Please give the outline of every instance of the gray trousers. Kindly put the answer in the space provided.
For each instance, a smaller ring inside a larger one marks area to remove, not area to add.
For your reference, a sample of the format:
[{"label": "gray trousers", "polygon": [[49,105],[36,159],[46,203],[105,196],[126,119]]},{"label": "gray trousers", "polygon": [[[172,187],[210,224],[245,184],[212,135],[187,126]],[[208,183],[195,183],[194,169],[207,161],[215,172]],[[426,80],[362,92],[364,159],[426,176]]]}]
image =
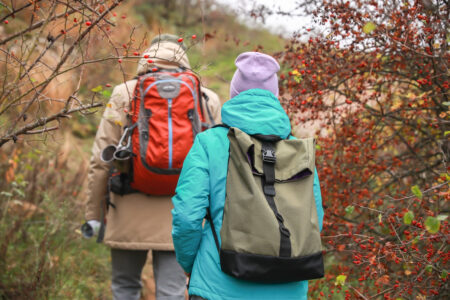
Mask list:
[{"label": "gray trousers", "polygon": [[[142,284],[141,279],[141,274],[147,258],[148,250],[133,250],[111,249],[112,269],[112,292],[114,300],[140,300]],[[153,251],[153,267],[156,291],[156,300],[185,300],[186,278],[180,265],[177,263],[174,251]]]}]

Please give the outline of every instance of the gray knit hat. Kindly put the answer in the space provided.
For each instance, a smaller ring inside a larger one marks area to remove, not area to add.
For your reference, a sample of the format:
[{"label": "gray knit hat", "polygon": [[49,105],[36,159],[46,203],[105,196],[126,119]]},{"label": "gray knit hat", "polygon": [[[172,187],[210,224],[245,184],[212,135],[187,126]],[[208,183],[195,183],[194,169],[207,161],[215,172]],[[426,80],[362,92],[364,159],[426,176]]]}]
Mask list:
[{"label": "gray knit hat", "polygon": [[183,42],[179,42],[179,37],[176,36],[171,34],[161,34],[154,37],[151,42],[151,45],[156,44],[160,42],[170,42],[175,44],[179,44],[183,50],[186,50],[186,47]]}]

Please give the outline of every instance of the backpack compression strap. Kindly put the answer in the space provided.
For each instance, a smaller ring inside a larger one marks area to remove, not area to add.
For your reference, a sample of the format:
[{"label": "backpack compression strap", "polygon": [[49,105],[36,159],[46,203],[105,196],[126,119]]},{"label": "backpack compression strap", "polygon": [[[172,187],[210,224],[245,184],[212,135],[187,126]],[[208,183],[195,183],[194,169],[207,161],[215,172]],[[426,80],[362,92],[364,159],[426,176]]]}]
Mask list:
[{"label": "backpack compression strap", "polygon": [[284,226],[284,220],[282,216],[278,211],[274,200],[274,196],[276,195],[274,184],[275,184],[275,167],[276,159],[274,145],[274,141],[267,141],[274,138],[271,136],[264,136],[261,149],[263,162],[263,175],[261,179],[264,194],[267,202],[275,215],[278,222],[280,234],[280,257],[291,257],[291,248],[290,233],[288,229]]}]

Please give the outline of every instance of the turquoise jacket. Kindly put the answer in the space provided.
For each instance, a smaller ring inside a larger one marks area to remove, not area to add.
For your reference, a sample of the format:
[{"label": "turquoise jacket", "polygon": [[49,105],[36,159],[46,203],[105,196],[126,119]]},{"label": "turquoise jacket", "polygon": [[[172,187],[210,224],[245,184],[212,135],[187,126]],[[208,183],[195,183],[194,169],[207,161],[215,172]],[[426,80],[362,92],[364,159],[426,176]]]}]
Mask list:
[{"label": "turquoise jacket", "polygon": [[[178,262],[187,273],[191,273],[189,295],[197,295],[209,300],[224,299],[252,299],[283,300],[294,299],[298,300],[307,299],[308,285],[306,281],[281,284],[263,284],[239,280],[221,272],[219,257],[209,222],[203,222],[206,212],[206,208],[210,207],[211,213],[216,230],[219,234],[222,225],[223,209],[224,205],[229,151],[228,129],[221,127],[217,127],[197,135],[193,146],[185,160],[175,195],[172,199],[174,206],[172,211],[173,219],[172,235]],[[222,122],[230,126],[236,127],[249,134],[275,134],[286,139],[291,131],[289,119],[276,97],[269,91],[258,89],[252,89],[241,93],[224,104],[222,111]],[[319,181],[315,171],[314,184],[314,193],[320,225],[322,229],[323,212]]]}]

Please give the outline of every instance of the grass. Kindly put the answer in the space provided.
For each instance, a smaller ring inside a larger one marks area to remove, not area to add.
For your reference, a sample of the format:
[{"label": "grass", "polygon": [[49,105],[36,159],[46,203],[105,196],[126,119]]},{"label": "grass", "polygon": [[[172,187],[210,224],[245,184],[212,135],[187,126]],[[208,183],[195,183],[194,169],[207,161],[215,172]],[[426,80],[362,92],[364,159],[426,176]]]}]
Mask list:
[{"label": "grass", "polygon": [[57,156],[52,155],[62,150],[64,146],[45,153],[37,149],[24,148],[10,155],[9,163],[2,166],[0,176],[7,179],[0,182],[0,241],[0,270],[7,270],[0,273],[0,299],[110,299],[109,283],[110,273],[108,248],[98,244],[93,240],[87,240],[81,237],[79,228],[83,221],[82,206],[77,198],[86,175],[86,166],[78,159],[73,159],[77,155]]}]

